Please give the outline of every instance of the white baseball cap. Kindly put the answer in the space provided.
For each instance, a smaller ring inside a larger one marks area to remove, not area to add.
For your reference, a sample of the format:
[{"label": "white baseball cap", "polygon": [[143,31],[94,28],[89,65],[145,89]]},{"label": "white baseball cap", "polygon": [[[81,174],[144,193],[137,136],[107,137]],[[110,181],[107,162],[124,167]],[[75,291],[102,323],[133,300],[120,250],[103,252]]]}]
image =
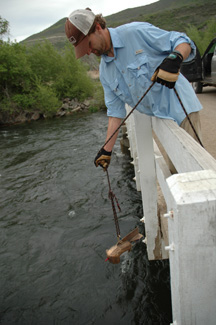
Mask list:
[{"label": "white baseball cap", "polygon": [[75,54],[77,59],[87,54],[87,52],[89,48],[89,43],[88,38],[87,36],[94,22],[95,18],[95,14],[88,8],[84,9],[79,9],[72,12],[67,19],[65,25],[65,32],[67,36],[69,41],[74,45],[75,49]]}]

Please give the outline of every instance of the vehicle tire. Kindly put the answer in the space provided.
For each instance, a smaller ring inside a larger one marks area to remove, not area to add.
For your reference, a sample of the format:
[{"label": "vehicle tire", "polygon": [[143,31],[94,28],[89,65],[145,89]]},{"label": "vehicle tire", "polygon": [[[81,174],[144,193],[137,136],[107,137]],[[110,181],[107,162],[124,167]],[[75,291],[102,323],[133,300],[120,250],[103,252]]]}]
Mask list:
[{"label": "vehicle tire", "polygon": [[201,82],[199,81],[197,82],[192,82],[192,86],[195,92],[195,93],[200,94],[198,93],[202,93],[203,86]]}]

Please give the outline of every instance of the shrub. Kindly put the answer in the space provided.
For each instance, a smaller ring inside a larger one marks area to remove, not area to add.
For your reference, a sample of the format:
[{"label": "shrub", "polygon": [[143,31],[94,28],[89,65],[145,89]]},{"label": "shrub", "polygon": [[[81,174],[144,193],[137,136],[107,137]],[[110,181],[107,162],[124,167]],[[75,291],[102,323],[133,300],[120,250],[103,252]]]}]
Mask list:
[{"label": "shrub", "polygon": [[30,89],[31,79],[32,73],[29,65],[27,60],[25,47],[17,43],[3,42],[0,45],[0,92],[2,100],[5,97],[9,99],[13,93],[20,93],[24,91],[29,91]]},{"label": "shrub", "polygon": [[61,103],[57,97],[54,91],[49,87],[45,85],[39,84],[38,83],[36,90],[35,90],[33,95],[35,102],[35,107],[42,113],[48,117],[55,115],[55,114],[60,106],[61,106]]},{"label": "shrub", "polygon": [[0,109],[6,111],[10,114],[16,110],[25,110],[29,111],[38,110],[42,113],[48,116],[52,116],[61,105],[60,100],[66,97],[75,98],[81,101],[88,97],[93,95],[94,87],[92,80],[87,75],[87,71],[83,64],[78,60],[76,60],[73,49],[68,42],[63,56],[54,48],[52,44],[47,41],[37,44],[31,48],[27,49],[23,45],[16,43],[10,43],[9,41],[0,43],[0,98],[1,100]]},{"label": "shrub", "polygon": [[94,89],[92,81],[87,75],[87,71],[82,62],[76,59],[73,49],[70,44],[66,44],[65,51],[62,62],[62,68],[56,80],[53,85],[53,87],[56,91],[58,98],[62,98],[67,97],[72,98],[76,98],[79,100],[83,100],[88,97],[93,95],[93,89]]},{"label": "shrub", "polygon": [[186,27],[186,32],[189,37],[195,42],[199,50],[201,55],[203,55],[208,45],[215,36],[216,24],[215,20],[211,19],[213,20],[209,20],[202,29],[198,29],[198,28],[192,25],[188,25],[187,29]]}]

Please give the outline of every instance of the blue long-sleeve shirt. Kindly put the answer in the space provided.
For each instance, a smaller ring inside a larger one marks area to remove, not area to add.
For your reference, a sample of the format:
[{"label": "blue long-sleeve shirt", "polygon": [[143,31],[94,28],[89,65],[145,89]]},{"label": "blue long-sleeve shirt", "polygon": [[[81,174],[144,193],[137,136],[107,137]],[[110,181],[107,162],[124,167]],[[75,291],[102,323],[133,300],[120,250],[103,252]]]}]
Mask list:
[{"label": "blue long-sleeve shirt", "polygon": [[[192,59],[195,55],[196,48],[194,44],[184,33],[174,32],[169,32],[158,28],[148,23],[135,22],[109,29],[114,50],[114,57],[102,55],[100,66],[100,79],[104,89],[105,101],[108,116],[123,118],[126,116],[125,103],[133,107],[151,84],[151,78],[155,70],[169,53],[173,51],[180,43],[189,43],[192,49],[191,53],[187,59],[187,61]],[[156,83],[137,108],[141,113],[162,118],[173,119],[180,125],[185,117],[185,114],[173,90]],[[199,111],[202,107],[193,89],[184,76],[180,74],[175,86],[188,114],[192,112]]]}]

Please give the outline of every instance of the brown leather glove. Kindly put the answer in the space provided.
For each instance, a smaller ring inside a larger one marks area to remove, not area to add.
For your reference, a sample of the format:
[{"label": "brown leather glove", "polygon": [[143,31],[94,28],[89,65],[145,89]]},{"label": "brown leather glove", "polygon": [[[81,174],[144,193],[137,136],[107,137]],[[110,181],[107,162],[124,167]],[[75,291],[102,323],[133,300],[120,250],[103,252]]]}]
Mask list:
[{"label": "brown leather glove", "polygon": [[109,152],[102,148],[98,153],[95,158],[94,163],[97,168],[100,165],[104,170],[105,171],[106,171],[109,165],[110,164],[112,151],[110,152]]},{"label": "brown leather glove", "polygon": [[174,88],[176,82],[178,78],[180,71],[180,67],[183,60],[183,57],[180,52],[175,51],[171,53],[163,60],[163,61],[160,66],[156,69],[151,79],[153,81],[155,81],[171,89]]}]

